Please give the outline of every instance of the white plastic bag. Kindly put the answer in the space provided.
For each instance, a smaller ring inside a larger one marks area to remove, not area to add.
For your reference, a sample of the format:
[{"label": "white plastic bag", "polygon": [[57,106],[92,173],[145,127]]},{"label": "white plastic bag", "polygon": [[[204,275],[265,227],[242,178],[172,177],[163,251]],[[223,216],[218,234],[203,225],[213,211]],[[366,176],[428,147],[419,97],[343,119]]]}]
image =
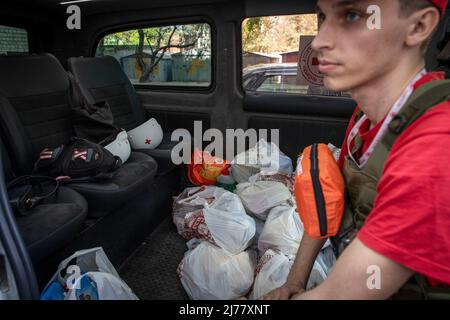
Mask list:
[{"label": "white plastic bag", "polygon": [[207,205],[211,203],[221,196],[226,190],[212,186],[202,186],[200,187],[186,188],[179,196],[175,197],[173,204],[173,209],[172,213],[173,217],[173,221],[177,228],[179,234],[183,234],[185,227],[185,218],[188,213],[194,212],[203,209]]},{"label": "white plastic bag", "polygon": [[287,187],[280,182],[270,181],[258,181],[253,183],[249,182],[238,184],[235,192],[240,198],[248,214],[253,215],[262,220],[266,220],[268,214],[271,209],[281,204],[285,203],[291,199],[291,194]]},{"label": "white plastic bag", "polygon": [[84,300],[137,300],[138,298],[120,277],[101,247],[90,249],[77,251],[71,256],[61,262],[56,272],[43,292],[44,299]]},{"label": "white plastic bag", "polygon": [[321,250],[316,260],[321,266],[324,272],[328,275],[336,262],[336,257],[334,253],[333,249],[334,248],[330,245]]},{"label": "white plastic bag", "polygon": [[330,143],[329,142],[328,147],[332,153],[334,158],[337,162],[340,156],[341,150],[341,149],[337,147]]},{"label": "white plastic bag", "polygon": [[[215,243],[220,247],[233,254],[237,254],[248,248],[251,244],[255,235],[256,227],[254,219],[243,212],[242,214],[236,215],[225,210],[221,210],[219,206],[219,209],[209,208],[204,209],[205,220],[206,224],[210,231]],[[233,194],[236,198],[238,197]]]},{"label": "white plastic bag", "polygon": [[274,142],[268,143],[262,138],[255,146],[242,153],[238,154],[231,162],[233,179],[238,183],[247,182],[249,177],[257,173],[261,172],[265,174],[273,174],[277,172],[283,172],[287,174],[292,174],[293,170],[292,164],[292,160],[279,150],[278,146]]},{"label": "white plastic bag", "polygon": [[[97,297],[98,300],[137,300],[137,297],[133,294],[131,290],[121,279],[116,277],[109,273],[101,272],[87,272],[87,273],[78,278],[75,285],[83,289],[83,280],[88,277],[92,284],[91,286],[97,289],[98,296]],[[87,299],[91,300],[92,296],[87,297],[86,292],[75,290],[70,290],[67,292],[67,296],[65,300],[80,300]],[[89,291],[93,292],[92,291],[91,287]]]},{"label": "white plastic bag", "polygon": [[252,176],[248,179],[248,182],[253,183],[259,181],[272,181],[279,182],[286,186],[291,193],[293,193],[293,191],[295,179],[294,175],[281,172],[277,172],[279,173],[270,174],[266,174],[258,173]]},{"label": "white plastic bag", "polygon": [[258,250],[258,246],[259,238],[262,233],[263,229],[264,229],[265,221],[255,218],[255,222],[256,230],[254,238],[253,243],[250,247],[250,249],[255,250],[257,251],[258,255],[258,261],[261,255],[259,251]]},{"label": "white plastic bag", "polygon": [[[177,226],[178,231],[185,239],[189,240],[193,238],[204,239],[226,250],[230,253],[235,254],[242,252],[251,245],[256,231],[255,222],[253,218],[247,215],[243,206],[238,196],[221,188],[213,187],[205,187],[202,191],[198,188],[182,193],[191,197],[176,200],[174,207],[174,221]],[[187,212],[186,208],[190,209],[195,208],[194,212]],[[188,207],[183,207],[183,202]]]},{"label": "white plastic bag", "polygon": [[294,207],[284,206],[277,206],[270,211],[263,229],[258,241],[258,248],[261,255],[269,249],[278,250],[287,255],[296,255],[298,250],[299,245],[304,233],[304,229],[300,218]]},{"label": "white plastic bag", "polygon": [[330,272],[336,261],[332,246],[328,245],[322,249],[319,253],[317,258],[314,264],[308,281],[307,290],[309,290],[319,285],[326,279]]},{"label": "white plastic bag", "polygon": [[287,256],[277,251],[269,249],[263,255],[259,261],[255,271],[256,275],[252,291],[249,297],[250,299],[255,300],[260,298],[275,289],[283,285],[286,281],[296,256]]},{"label": "white plastic bag", "polygon": [[[276,250],[269,249],[264,254],[259,261],[255,271],[255,280],[252,291],[249,297],[251,299],[258,299],[273,290],[282,286],[286,282],[295,260],[295,255],[286,255]],[[329,263],[334,264],[331,246],[324,250],[331,250],[325,253],[323,249],[319,254],[318,257],[314,263],[307,285],[306,290],[310,290],[322,283],[327,277],[332,267]]]},{"label": "white plastic bag", "polygon": [[236,255],[229,254],[224,250],[206,241],[198,243],[195,239],[195,245],[187,244],[192,248],[185,255],[178,268],[178,275],[185,290],[191,299],[220,300],[226,300],[237,299],[247,294],[250,289],[253,282],[255,265],[256,265],[256,252],[249,250]]},{"label": "white plastic bag", "polygon": [[320,263],[316,260],[314,263],[313,268],[310,274],[309,280],[308,281],[307,290],[313,289],[314,288],[320,284],[326,279],[327,275],[326,271],[324,269]]},{"label": "white plastic bag", "polygon": [[256,246],[261,235],[265,225],[265,221],[261,220],[257,218],[255,218],[256,231],[255,234],[255,240]]}]

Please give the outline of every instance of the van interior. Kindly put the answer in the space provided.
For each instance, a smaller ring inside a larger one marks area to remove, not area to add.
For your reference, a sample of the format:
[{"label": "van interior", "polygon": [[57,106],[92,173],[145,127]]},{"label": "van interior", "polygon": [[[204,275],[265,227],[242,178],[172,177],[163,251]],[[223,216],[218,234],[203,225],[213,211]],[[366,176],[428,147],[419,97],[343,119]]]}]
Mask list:
[{"label": "van interior", "polygon": [[[40,289],[44,288],[62,260],[81,249],[102,247],[122,278],[133,290],[140,299],[189,299],[175,272],[187,249],[185,241],[177,232],[172,220],[172,200],[189,185],[185,165],[175,165],[171,159],[171,152],[177,142],[171,141],[172,132],[183,128],[193,136],[200,134],[196,124],[201,123],[200,135],[212,127],[225,133],[227,129],[279,129],[279,149],[290,157],[294,166],[298,155],[306,146],[319,142],[341,146],[355,103],[350,97],[319,94],[246,90],[243,84],[244,59],[242,25],[245,19],[255,17],[315,14],[315,1],[278,0],[152,0],[94,0],[66,4],[63,0],[5,0],[0,11],[0,32],[20,29],[24,44],[18,49],[18,38],[14,38],[15,49],[1,48],[8,45],[6,34],[0,42],[0,136],[3,170],[7,182],[32,173],[34,164],[43,149],[67,143],[74,134],[74,121],[72,107],[82,100],[94,103],[106,101],[111,109],[116,125],[128,131],[154,117],[165,133],[161,144],[154,150],[133,150],[128,160],[107,180],[74,183],[62,186],[51,202],[36,206],[28,214],[16,217],[18,229],[29,253]],[[193,29],[209,34],[205,50],[189,51],[195,57],[179,61],[183,43],[168,49],[159,44],[160,56],[152,54],[152,45],[138,40],[146,32],[166,30],[169,26],[185,26],[184,31]],[[428,70],[449,71],[450,59],[448,13],[434,37],[427,55]],[[137,53],[146,64],[160,58],[158,71],[138,69],[134,58]],[[128,30],[145,30],[128,35],[137,39],[128,48],[115,34],[126,35]],[[199,76],[192,66],[201,55],[208,64]],[[72,16],[78,12],[67,9],[75,3],[80,9],[79,21]],[[254,54],[254,59],[267,59],[271,57]],[[141,81],[143,77],[152,78],[153,84]],[[139,47],[149,48],[145,56]],[[183,79],[191,76],[189,86]],[[188,62],[189,72],[182,71]],[[209,142],[203,136],[203,147]]]}]

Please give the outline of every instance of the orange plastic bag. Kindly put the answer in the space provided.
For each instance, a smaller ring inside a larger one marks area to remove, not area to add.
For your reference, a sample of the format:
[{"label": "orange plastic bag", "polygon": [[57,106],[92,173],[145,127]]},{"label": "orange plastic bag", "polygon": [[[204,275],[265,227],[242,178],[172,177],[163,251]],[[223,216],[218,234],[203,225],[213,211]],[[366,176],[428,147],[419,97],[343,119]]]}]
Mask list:
[{"label": "orange plastic bag", "polygon": [[196,149],[193,153],[191,163],[187,165],[188,169],[188,177],[191,183],[195,185],[216,185],[217,177],[221,175],[223,170],[229,168],[230,164],[222,159],[221,158],[212,156],[209,152],[203,151]]},{"label": "orange plastic bag", "polygon": [[295,181],[294,189],[295,197],[299,214],[304,226],[305,232],[311,237],[317,239],[334,236],[338,233],[344,212],[344,180],[333,154],[325,144],[314,144],[304,149],[301,161],[298,165]]}]

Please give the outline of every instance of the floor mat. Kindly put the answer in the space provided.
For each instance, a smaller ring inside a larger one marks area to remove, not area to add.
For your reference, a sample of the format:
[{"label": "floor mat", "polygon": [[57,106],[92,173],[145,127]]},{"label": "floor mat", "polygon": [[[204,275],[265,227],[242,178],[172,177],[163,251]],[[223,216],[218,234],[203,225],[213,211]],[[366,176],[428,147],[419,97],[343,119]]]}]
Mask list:
[{"label": "floor mat", "polygon": [[189,299],[182,286],[176,273],[177,266],[182,259],[187,249],[185,240],[177,234],[176,228],[169,217],[161,223],[158,227],[123,265],[119,270],[119,274],[141,300],[182,300]]}]

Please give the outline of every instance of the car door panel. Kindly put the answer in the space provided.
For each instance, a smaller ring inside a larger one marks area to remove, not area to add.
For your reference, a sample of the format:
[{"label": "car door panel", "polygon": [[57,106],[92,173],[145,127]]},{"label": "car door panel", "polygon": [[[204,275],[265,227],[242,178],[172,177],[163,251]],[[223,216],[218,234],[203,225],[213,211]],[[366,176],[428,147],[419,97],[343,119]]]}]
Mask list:
[{"label": "car door panel", "polygon": [[262,93],[247,91],[244,97],[244,110],[250,112],[274,113],[278,114],[299,115],[306,115],[318,117],[334,117],[348,119],[350,118],[356,105],[353,99],[341,97],[315,96],[306,96],[291,94],[269,93]]},{"label": "car door panel", "polygon": [[162,127],[164,132],[172,132],[179,128],[188,130],[193,138],[194,136],[194,125],[197,120],[201,122],[202,133],[211,127],[211,116],[212,108],[204,105],[210,104],[207,94],[185,93],[177,93],[176,95],[165,92],[163,93],[146,90],[139,90],[138,94],[141,100],[142,105],[146,113],[148,118],[155,118]]},{"label": "car door panel", "polygon": [[279,137],[280,149],[290,157],[295,160],[299,154],[305,147],[314,143],[331,143],[339,147],[341,147],[348,121],[344,119],[323,118],[321,117],[316,118],[299,116],[293,117],[285,117],[272,114],[266,115],[251,115],[248,120],[248,126],[257,130],[262,129],[279,129]]},{"label": "car door panel", "polygon": [[246,92],[244,99],[244,110],[247,115],[248,123],[248,128],[261,129],[279,129],[279,142],[281,150],[293,159],[296,159],[299,153],[308,145],[319,142],[326,143],[331,143],[339,147],[341,147],[349,120],[355,108],[355,102],[349,98],[335,97],[304,96],[296,95],[260,93],[256,93]]}]

